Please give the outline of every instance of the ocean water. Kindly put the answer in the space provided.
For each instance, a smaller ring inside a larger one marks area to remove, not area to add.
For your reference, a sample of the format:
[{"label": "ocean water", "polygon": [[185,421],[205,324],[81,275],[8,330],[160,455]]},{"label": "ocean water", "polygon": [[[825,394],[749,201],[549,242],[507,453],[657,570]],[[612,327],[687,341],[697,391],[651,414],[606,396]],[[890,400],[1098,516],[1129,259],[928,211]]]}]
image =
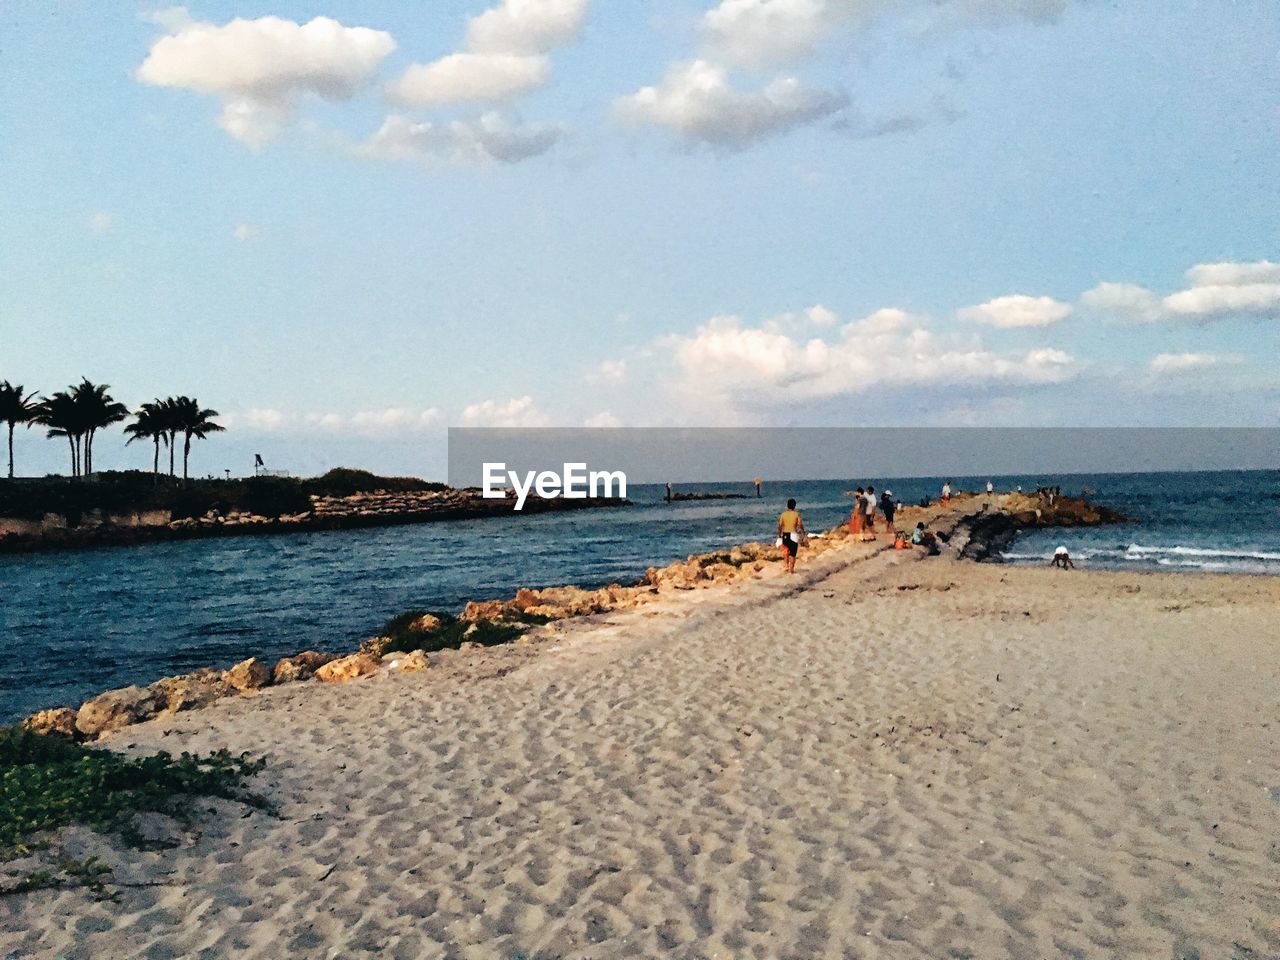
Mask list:
[{"label": "ocean water", "polygon": [[[772,539],[777,514],[787,496],[796,496],[810,530],[824,529],[847,517],[849,480],[766,483],[765,497],[665,504],[660,485],[631,487],[632,507],[375,529],[241,537],[53,553],[0,556],[0,723],[44,707],[78,703],[99,691],[207,666],[223,667],[251,655],[272,658],[307,649],[350,649],[392,615],[410,608],[457,610],[468,600],[509,596],[519,586],[596,585],[635,581],[648,567],[749,540]],[[1280,471],[1241,473],[993,477],[998,489],[1059,484],[1067,494],[1090,488],[1095,499],[1139,519],[1121,527],[1028,532],[1009,549],[1011,563],[1041,563],[1063,542],[1083,566],[1280,574]],[[904,504],[937,495],[943,478],[869,479],[879,489],[887,485]],[[752,492],[748,484],[679,485],[677,489]],[[989,477],[951,478],[957,488],[981,489]]]}]

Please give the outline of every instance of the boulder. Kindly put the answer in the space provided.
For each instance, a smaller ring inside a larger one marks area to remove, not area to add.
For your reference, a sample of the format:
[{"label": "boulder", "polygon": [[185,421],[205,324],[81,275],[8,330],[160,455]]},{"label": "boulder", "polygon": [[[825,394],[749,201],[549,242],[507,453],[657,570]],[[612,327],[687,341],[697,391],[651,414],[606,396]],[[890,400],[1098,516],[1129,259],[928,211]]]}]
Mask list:
[{"label": "boulder", "polygon": [[401,657],[392,663],[392,667],[402,673],[411,673],[418,672],[428,669],[429,662],[426,654],[420,650],[415,650]]},{"label": "boulder", "polygon": [[512,603],[514,607],[521,611],[527,610],[530,607],[538,605],[541,601],[541,594],[537,591],[526,588],[522,588],[517,591]]},{"label": "boulder", "polygon": [[77,718],[77,711],[68,707],[59,707],[40,711],[26,719],[23,724],[27,728],[35,732],[43,734],[58,734],[75,738],[77,734],[76,722]]},{"label": "boulder", "polygon": [[358,653],[339,658],[326,663],[314,671],[317,679],[327,682],[347,682],[362,676],[373,674],[378,670],[379,662],[373,656],[363,653]]},{"label": "boulder", "polygon": [[490,601],[468,601],[460,619],[471,621],[486,620],[499,620],[505,618],[510,613],[508,602],[500,600],[492,600]]},{"label": "boulder", "polygon": [[335,659],[334,655],[310,651],[305,651],[294,656],[283,658],[275,665],[273,672],[273,683],[278,684],[306,680],[311,678],[319,668]]},{"label": "boulder", "polygon": [[84,703],[78,711],[75,728],[87,737],[95,737],[107,732],[148,719],[158,711],[159,707],[156,696],[152,691],[136,686],[130,686],[102,694]]},{"label": "boulder", "polygon": [[529,615],[541,617],[545,617],[549,619],[562,619],[570,616],[570,612],[564,608],[553,604],[540,604],[528,608],[524,612]]},{"label": "boulder", "polygon": [[273,677],[273,670],[266,664],[254,656],[235,665],[223,674],[223,679],[232,687],[241,692],[255,691],[270,684]]},{"label": "boulder", "polygon": [[216,670],[204,669],[186,675],[164,678],[152,684],[148,688],[154,696],[159,711],[176,712],[204,707],[215,700],[233,693],[234,689]]},{"label": "boulder", "polygon": [[478,642],[472,641],[465,641],[459,644],[458,650],[463,651],[470,651],[483,649],[483,645]]}]

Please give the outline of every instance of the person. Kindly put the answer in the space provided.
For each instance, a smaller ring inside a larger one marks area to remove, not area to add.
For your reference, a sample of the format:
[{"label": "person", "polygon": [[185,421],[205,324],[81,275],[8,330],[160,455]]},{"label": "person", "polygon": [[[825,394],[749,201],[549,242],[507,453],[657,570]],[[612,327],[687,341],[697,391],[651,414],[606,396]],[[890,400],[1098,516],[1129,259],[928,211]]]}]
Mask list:
[{"label": "person", "polygon": [[1061,545],[1056,548],[1050,565],[1064,570],[1075,569],[1075,565],[1070,557],[1069,552],[1065,545]]},{"label": "person", "polygon": [[762,481],[761,477],[757,475],[754,479],[754,484],[757,498],[762,497]]},{"label": "person", "polygon": [[873,486],[868,485],[864,496],[865,500],[865,517],[864,532],[870,535],[864,535],[863,540],[876,540],[875,523],[878,503]]},{"label": "person", "polygon": [[843,494],[854,499],[854,504],[850,519],[849,532],[850,536],[861,536],[863,530],[865,510],[865,495],[862,487],[858,487],[855,491],[847,491]]},{"label": "person", "polygon": [[925,548],[929,556],[934,556],[939,554],[940,550],[937,539],[934,534],[926,529],[923,521],[917,522],[917,524],[912,536],[912,544]]},{"label": "person", "polygon": [[993,481],[989,480],[986,485],[986,491],[988,495],[993,494],[994,490],[994,486]]},{"label": "person", "polygon": [[665,489],[665,498],[666,502],[671,502],[672,498],[672,486],[670,482],[666,482]]},{"label": "person", "polygon": [[895,534],[894,517],[896,510],[896,505],[893,499],[891,490],[886,489],[882,494],[879,502],[880,512],[884,518],[886,532],[892,536]]},{"label": "person", "polygon": [[945,504],[950,501],[952,493],[952,488],[949,480],[944,483],[942,490],[941,502]]},{"label": "person", "polygon": [[787,508],[779,517],[777,525],[777,534],[784,552],[785,568],[787,574],[794,574],[796,560],[801,541],[806,535],[802,517],[796,509],[796,502],[793,497],[787,500]]}]

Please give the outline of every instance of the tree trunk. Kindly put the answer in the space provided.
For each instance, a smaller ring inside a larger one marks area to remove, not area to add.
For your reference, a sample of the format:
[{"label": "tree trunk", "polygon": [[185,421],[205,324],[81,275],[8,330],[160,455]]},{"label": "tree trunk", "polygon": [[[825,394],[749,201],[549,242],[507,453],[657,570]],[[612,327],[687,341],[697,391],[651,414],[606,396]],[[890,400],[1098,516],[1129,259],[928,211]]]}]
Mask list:
[{"label": "tree trunk", "polygon": [[158,434],[153,437],[154,448],[153,465],[153,476],[158,477],[159,451],[160,438]]},{"label": "tree trunk", "polygon": [[9,460],[8,471],[8,477],[13,480],[14,474],[14,459],[13,446],[14,422],[8,423],[8,456]]},{"label": "tree trunk", "polygon": [[85,436],[85,477],[92,476],[92,454],[93,430],[89,430]]},{"label": "tree trunk", "polygon": [[176,433],[169,433],[169,473],[170,477],[174,477],[175,473],[175,464],[174,460],[175,456]]},{"label": "tree trunk", "polygon": [[78,475],[77,470],[76,454],[73,436],[68,433],[67,437],[70,449],[72,476],[74,477]]},{"label": "tree trunk", "polygon": [[188,478],[188,461],[191,444],[191,437],[188,433],[184,438],[183,478],[185,482]]}]

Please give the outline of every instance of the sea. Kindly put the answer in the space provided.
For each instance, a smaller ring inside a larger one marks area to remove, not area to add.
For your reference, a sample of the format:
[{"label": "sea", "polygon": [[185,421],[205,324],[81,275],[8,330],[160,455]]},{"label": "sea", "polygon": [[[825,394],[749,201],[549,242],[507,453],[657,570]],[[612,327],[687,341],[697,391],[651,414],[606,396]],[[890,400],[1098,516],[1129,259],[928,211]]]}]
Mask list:
[{"label": "sea", "polygon": [[510,596],[517,588],[573,584],[589,587],[640,579],[647,568],[746,541],[772,539],[777,513],[794,496],[810,530],[829,528],[847,517],[850,504],[843,492],[860,483],[888,489],[905,505],[936,497],[947,478],[956,489],[982,490],[990,479],[1000,491],[1059,485],[1065,495],[1086,495],[1135,519],[1133,523],[1109,527],[1031,531],[1019,536],[1004,555],[1005,563],[1044,565],[1058,545],[1066,545],[1079,567],[1257,575],[1280,574],[1280,470],[1238,472],[975,477],[863,478],[767,482],[758,500],[750,483],[677,484],[676,491],[738,493],[743,498],[664,503],[662,485],[629,486],[633,506],[407,526],[183,541],[157,544],[0,556],[0,723],[46,707],[77,704],[98,692],[209,666],[224,667],[252,655],[270,659],[306,649],[348,650],[407,608],[458,611],[468,601]]}]

